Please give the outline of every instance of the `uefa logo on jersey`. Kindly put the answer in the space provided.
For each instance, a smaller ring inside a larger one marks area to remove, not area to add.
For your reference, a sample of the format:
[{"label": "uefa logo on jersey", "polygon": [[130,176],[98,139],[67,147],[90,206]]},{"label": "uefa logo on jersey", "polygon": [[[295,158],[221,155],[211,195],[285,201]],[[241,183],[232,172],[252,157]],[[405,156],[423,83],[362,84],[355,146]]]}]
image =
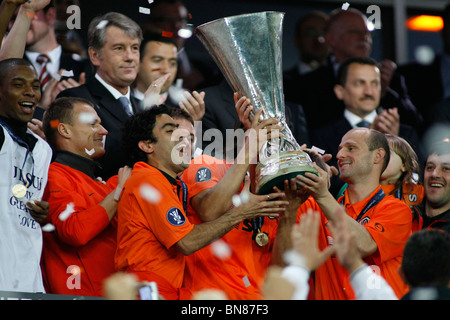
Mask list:
[{"label": "uefa logo on jersey", "polygon": [[182,213],[181,210],[175,207],[169,209],[166,216],[168,222],[173,225],[176,226],[183,226],[186,221],[186,219]]},{"label": "uefa logo on jersey", "polygon": [[202,182],[206,181],[211,180],[212,176],[211,170],[209,168],[203,167],[199,169],[198,170],[195,178],[196,182]]}]

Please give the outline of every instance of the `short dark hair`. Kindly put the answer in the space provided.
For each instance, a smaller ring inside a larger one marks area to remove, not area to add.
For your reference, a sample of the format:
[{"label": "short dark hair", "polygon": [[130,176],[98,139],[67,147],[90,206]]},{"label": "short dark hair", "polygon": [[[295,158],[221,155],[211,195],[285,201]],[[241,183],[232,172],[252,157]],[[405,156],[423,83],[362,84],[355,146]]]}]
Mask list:
[{"label": "short dark hair", "polygon": [[426,229],[413,233],[409,238],[404,249],[401,266],[408,284],[412,287],[431,286],[442,286],[447,287],[450,282],[450,234],[438,230]]},{"label": "short dark hair", "polygon": [[92,102],[83,98],[75,97],[62,97],[54,100],[49,106],[48,110],[45,112],[43,120],[43,130],[46,137],[48,143],[53,147],[54,147],[56,140],[56,134],[57,130],[54,124],[55,120],[60,123],[73,124],[73,111],[75,104],[80,103],[86,104],[91,106],[95,108]]},{"label": "short dark hair", "polygon": [[128,118],[122,130],[122,138],[121,145],[123,153],[127,155],[126,164],[131,167],[137,162],[142,161],[147,162],[147,156],[145,152],[140,149],[138,145],[140,141],[144,141],[157,142],[157,138],[153,135],[153,130],[155,126],[157,117],[163,114],[170,115],[170,110],[166,105],[162,104],[163,105],[156,106],[141,112],[135,114]]},{"label": "short dark hair", "polygon": [[0,63],[0,85],[4,85],[4,81],[5,77],[11,73],[11,69],[16,67],[19,66],[28,66],[32,68],[35,70],[31,62],[25,59],[19,58],[8,58],[10,59],[1,60]]},{"label": "short dark hair", "polygon": [[155,42],[159,42],[172,45],[176,48],[177,48],[177,46],[172,37],[165,37],[158,33],[150,32],[145,32],[143,36],[142,41],[140,47],[140,58],[141,62],[146,53],[146,47],[147,43],[154,41]]},{"label": "short dark hair", "polygon": [[168,107],[170,114],[169,114],[172,118],[177,119],[183,119],[187,120],[194,125],[194,121],[191,115],[186,111],[180,108],[176,107]]},{"label": "short dark hair", "polygon": [[347,79],[348,71],[349,67],[353,64],[368,65],[376,67],[378,67],[377,61],[369,57],[353,57],[347,59],[343,62],[340,65],[337,75],[337,84],[338,84],[344,87]]},{"label": "short dark hair", "polygon": [[369,129],[370,131],[369,137],[367,141],[367,145],[370,152],[376,149],[381,148],[385,150],[385,153],[383,167],[381,173],[387,168],[390,158],[390,149],[388,141],[385,135],[385,134],[373,129]]}]

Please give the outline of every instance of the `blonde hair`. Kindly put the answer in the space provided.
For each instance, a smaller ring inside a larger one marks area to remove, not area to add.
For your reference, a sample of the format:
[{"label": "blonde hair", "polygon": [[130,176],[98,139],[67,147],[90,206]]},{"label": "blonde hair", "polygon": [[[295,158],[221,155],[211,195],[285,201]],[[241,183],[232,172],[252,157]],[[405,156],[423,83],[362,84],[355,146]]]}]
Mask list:
[{"label": "blonde hair", "polygon": [[408,142],[404,139],[398,136],[389,134],[385,134],[388,141],[390,150],[395,153],[399,155],[405,168],[405,172],[403,172],[399,180],[396,182],[395,187],[391,194],[393,194],[404,185],[408,186],[412,189],[412,185],[416,183],[414,178],[414,174],[420,176],[420,169],[417,155],[414,150]]}]

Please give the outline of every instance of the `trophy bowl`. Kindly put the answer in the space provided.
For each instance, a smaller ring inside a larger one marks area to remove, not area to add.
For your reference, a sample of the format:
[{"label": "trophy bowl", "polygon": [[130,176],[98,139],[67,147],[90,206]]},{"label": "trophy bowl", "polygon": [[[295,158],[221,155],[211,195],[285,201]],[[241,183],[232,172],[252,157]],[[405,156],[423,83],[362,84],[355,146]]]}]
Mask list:
[{"label": "trophy bowl", "polygon": [[241,96],[245,96],[250,100],[255,112],[261,108],[263,109],[262,119],[277,118],[282,129],[280,142],[274,146],[274,141],[267,141],[259,152],[259,162],[256,172],[257,187],[255,191],[260,194],[265,194],[273,192],[273,187],[277,186],[280,190],[284,189],[283,181],[308,172],[318,174],[308,154],[301,150],[300,146],[293,136],[285,118],[285,107],[283,90],[281,49],[282,29],[284,13],[271,11],[238,15],[219,19],[198,26],[195,30],[195,34],[206,48],[221,71],[231,88]]}]

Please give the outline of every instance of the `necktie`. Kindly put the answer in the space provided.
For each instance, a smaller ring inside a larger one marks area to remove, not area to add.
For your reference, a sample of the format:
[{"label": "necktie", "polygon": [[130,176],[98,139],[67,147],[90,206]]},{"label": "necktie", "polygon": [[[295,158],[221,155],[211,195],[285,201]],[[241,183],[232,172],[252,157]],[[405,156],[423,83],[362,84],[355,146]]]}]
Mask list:
[{"label": "necktie", "polygon": [[368,121],[364,120],[361,121],[355,125],[358,127],[363,127],[367,128],[371,125],[370,124]]},{"label": "necktie", "polygon": [[123,107],[127,115],[131,116],[132,114],[132,113],[129,106],[129,101],[127,97],[126,96],[122,96],[117,100],[119,100]]},{"label": "necktie", "polygon": [[45,86],[50,79],[51,77],[48,71],[47,70],[47,65],[50,61],[50,59],[47,55],[43,54],[42,54],[37,57],[36,62],[42,67],[41,70],[39,77],[39,80],[41,84],[42,89],[44,89]]}]

